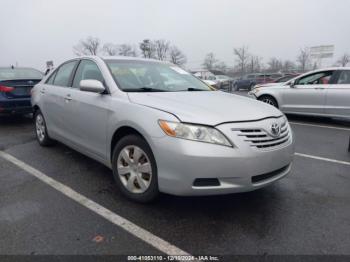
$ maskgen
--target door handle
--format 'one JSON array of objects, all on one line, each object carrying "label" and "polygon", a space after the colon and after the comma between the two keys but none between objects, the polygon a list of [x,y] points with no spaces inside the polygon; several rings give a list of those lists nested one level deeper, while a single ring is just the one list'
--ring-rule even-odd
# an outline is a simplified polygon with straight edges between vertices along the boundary
[{"label": "door handle", "polygon": [[72,100],[71,95],[69,94],[65,97],[65,101],[68,102]]},{"label": "door handle", "polygon": [[45,88],[42,88],[40,91],[41,94],[45,94]]}]

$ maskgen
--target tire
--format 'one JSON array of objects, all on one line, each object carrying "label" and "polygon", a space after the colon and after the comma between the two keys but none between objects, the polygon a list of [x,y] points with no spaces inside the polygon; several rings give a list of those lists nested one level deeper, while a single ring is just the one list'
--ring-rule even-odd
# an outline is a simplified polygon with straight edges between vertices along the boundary
[{"label": "tire", "polygon": [[35,132],[37,140],[40,145],[45,147],[53,145],[55,141],[49,137],[45,120],[43,115],[41,111],[39,110],[38,110],[34,113],[35,131]]},{"label": "tire", "polygon": [[255,85],[256,84],[251,84],[248,89],[248,91],[251,91]]},{"label": "tire", "polygon": [[[147,203],[156,199],[159,194],[158,183],[157,168],[155,159],[151,149],[144,139],[137,135],[128,135],[119,140],[113,150],[112,163],[113,175],[118,187],[124,196],[134,201],[142,203]],[[138,156],[136,160],[134,159],[135,155],[134,155],[136,151]],[[144,169],[141,171],[141,167]]]},{"label": "tire", "polygon": [[278,108],[278,104],[276,100],[276,99],[271,96],[265,95],[264,95],[260,97],[259,96],[258,100],[265,103],[269,104],[277,108]]}]

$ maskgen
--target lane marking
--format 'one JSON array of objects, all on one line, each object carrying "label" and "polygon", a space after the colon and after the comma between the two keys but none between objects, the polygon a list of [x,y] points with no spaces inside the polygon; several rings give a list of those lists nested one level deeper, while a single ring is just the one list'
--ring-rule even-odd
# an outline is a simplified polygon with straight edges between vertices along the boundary
[{"label": "lane marking", "polygon": [[332,127],[334,126],[323,125],[311,124],[305,123],[301,123],[289,121],[290,124],[296,125],[307,126],[318,127],[332,129],[346,131],[350,131],[350,128]]},{"label": "lane marking", "polygon": [[126,219],[116,214],[104,207],[86,197],[75,191],[69,187],[55,180],[36,169],[7,153],[0,150],[0,156],[40,180],[81,205],[87,208],[98,215],[102,217],[136,237],[140,239],[162,252],[168,255],[182,255],[186,256],[191,255],[181,249],[173,245],[159,237],[146,230]]},{"label": "lane marking", "polygon": [[316,156],[305,154],[299,153],[295,153],[296,157],[297,156],[308,158],[324,161],[335,163],[339,164],[348,165],[350,166],[350,162],[343,161],[327,158]]}]

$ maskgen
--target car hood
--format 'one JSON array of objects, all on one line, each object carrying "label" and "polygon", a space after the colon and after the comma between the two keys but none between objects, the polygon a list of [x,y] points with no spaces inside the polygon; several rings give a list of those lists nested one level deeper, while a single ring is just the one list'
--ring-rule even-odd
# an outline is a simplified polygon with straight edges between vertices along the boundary
[{"label": "car hood", "polygon": [[268,117],[275,117],[283,115],[278,109],[264,103],[245,97],[217,91],[198,91],[196,92],[181,92],[137,93],[128,93],[130,101],[134,103],[154,108],[160,110],[168,112],[175,115],[183,122],[202,124],[214,126],[226,122],[236,122],[257,120]]}]

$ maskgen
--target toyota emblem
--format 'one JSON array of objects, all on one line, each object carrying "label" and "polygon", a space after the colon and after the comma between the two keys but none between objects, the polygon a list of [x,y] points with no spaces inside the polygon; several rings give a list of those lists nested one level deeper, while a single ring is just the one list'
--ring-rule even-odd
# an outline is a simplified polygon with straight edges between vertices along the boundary
[{"label": "toyota emblem", "polygon": [[278,137],[280,135],[281,129],[280,125],[277,123],[273,123],[271,126],[270,131],[271,129],[271,135],[274,137]]}]

